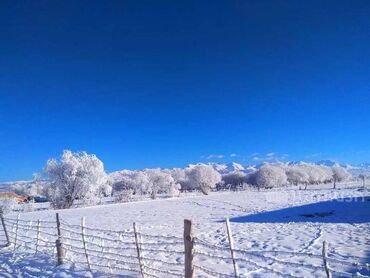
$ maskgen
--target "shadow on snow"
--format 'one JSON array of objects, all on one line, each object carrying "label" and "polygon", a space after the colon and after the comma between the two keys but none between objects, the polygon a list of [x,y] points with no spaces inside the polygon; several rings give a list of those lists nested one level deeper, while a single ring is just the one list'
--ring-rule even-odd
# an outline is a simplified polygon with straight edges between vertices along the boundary
[{"label": "shadow on snow", "polygon": [[270,211],[256,214],[237,217],[229,219],[231,222],[242,223],[254,222],[255,223],[278,223],[301,222],[333,223],[348,223],[352,224],[357,223],[366,223],[370,222],[370,196],[366,197],[346,198],[325,201],[316,203]]}]

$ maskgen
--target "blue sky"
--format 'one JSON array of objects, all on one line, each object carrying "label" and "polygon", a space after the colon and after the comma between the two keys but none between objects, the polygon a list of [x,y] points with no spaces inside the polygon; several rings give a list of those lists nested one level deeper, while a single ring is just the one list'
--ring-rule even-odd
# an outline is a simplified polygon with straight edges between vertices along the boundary
[{"label": "blue sky", "polygon": [[63,149],[82,150],[95,154],[103,160],[108,171],[125,168],[164,167],[176,167],[199,161],[238,161],[244,163],[254,163],[266,160],[309,160],[334,159],[351,163],[370,161],[370,1],[264,1],[0,1],[0,181],[31,178],[33,173],[41,170],[49,157],[59,157]]}]

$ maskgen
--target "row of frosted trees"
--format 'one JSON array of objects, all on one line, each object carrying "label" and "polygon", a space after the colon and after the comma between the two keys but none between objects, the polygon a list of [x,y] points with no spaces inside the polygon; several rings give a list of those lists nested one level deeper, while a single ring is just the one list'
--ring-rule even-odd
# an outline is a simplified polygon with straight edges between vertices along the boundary
[{"label": "row of frosted trees", "polygon": [[274,164],[265,164],[256,171],[252,173],[247,174],[240,172],[235,172],[229,173],[223,176],[224,184],[229,184],[233,186],[237,186],[243,184],[248,184],[257,186],[259,188],[270,188],[279,186],[294,185],[304,185],[306,189],[308,185],[315,184],[333,183],[335,189],[335,187],[337,182],[341,182],[349,179],[351,176],[346,169],[337,164],[332,167],[307,163],[302,163],[293,165],[289,165],[281,163],[276,163]]},{"label": "row of frosted trees", "polygon": [[350,175],[346,170],[338,165],[329,167],[306,163],[302,163],[294,165],[278,164],[265,164],[253,173],[245,173],[241,171],[236,171],[222,175],[211,165],[202,164],[192,165],[185,168],[163,169],[146,169],[138,171],[125,170],[109,174],[105,172],[103,163],[94,155],[83,152],[74,153],[68,150],[63,152],[59,160],[51,159],[47,162],[44,172],[47,182],[39,183],[34,183],[37,188],[30,188],[34,191],[46,195],[55,208],[70,208],[76,201],[88,204],[96,204],[105,196],[113,196],[120,201],[129,200],[132,195],[147,195],[154,199],[160,194],[165,194],[177,197],[181,191],[200,191],[207,195],[211,190],[217,190],[227,187],[235,188],[241,185],[248,185],[260,188],[268,188],[289,185],[305,185],[327,183],[334,183],[348,179]]}]

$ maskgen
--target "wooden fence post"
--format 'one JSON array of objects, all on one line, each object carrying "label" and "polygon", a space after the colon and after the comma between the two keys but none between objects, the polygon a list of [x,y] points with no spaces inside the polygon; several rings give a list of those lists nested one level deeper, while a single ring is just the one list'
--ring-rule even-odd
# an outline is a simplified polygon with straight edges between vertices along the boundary
[{"label": "wooden fence post", "polygon": [[139,242],[138,237],[136,225],[135,221],[133,224],[133,228],[134,232],[135,242],[137,253],[139,265],[140,267],[141,277],[144,277],[144,273],[143,266],[141,258]]},{"label": "wooden fence post", "polygon": [[85,217],[82,217],[81,220],[81,233],[83,244],[84,251],[88,267],[88,268],[91,273],[91,267],[89,257],[88,255],[86,242],[85,235]]},{"label": "wooden fence post", "polygon": [[4,233],[6,239],[6,243],[7,242],[5,246],[8,247],[10,244],[9,236],[7,230],[5,222],[3,215],[3,212],[0,207],[0,217]]},{"label": "wooden fence post", "polygon": [[230,226],[230,223],[228,217],[226,220],[226,226],[229,243],[231,254],[232,259],[233,263],[235,278],[238,278],[239,276],[238,266],[235,259],[234,248],[234,246],[232,234]]},{"label": "wooden fence post", "polygon": [[37,223],[37,234],[36,241],[35,252],[37,255],[39,242],[40,236],[40,220],[38,220]]},{"label": "wooden fence post", "polygon": [[191,220],[184,219],[184,233],[185,263],[185,278],[193,278],[194,269],[193,264],[193,248],[194,244],[193,243],[192,224]]},{"label": "wooden fence post", "polygon": [[57,259],[57,265],[59,265],[63,264],[64,256],[64,250],[62,244],[61,235],[60,224],[59,213],[56,213],[56,219],[57,229],[57,233],[58,237],[56,241]]},{"label": "wooden fence post", "polygon": [[15,232],[14,241],[13,255],[14,255],[16,248],[17,243],[18,231],[19,225],[18,227],[20,215],[18,212],[16,222]]},{"label": "wooden fence post", "polygon": [[326,241],[323,241],[322,254],[323,258],[323,262],[326,274],[326,277],[328,278],[332,278],[332,275],[331,275],[327,259],[327,245]]}]

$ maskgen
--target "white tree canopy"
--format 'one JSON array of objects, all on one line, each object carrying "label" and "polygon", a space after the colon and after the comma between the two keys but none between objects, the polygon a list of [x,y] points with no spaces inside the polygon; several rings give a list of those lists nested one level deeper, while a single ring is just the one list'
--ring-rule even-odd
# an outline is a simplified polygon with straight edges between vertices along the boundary
[{"label": "white tree canopy", "polygon": [[92,204],[96,203],[103,194],[109,194],[110,188],[107,175],[104,170],[104,165],[96,156],[85,152],[78,152],[74,153],[66,149],[59,160],[53,159],[48,160],[45,169],[45,174],[50,180],[50,184],[47,191],[47,194],[54,207],[59,208],[67,208],[71,207],[74,201],[78,199],[86,203]]},{"label": "white tree canopy", "polygon": [[269,187],[282,186],[287,184],[287,177],[285,169],[286,168],[281,165],[268,164],[263,166],[256,172],[255,176],[255,180],[256,184],[260,187]]},{"label": "white tree canopy", "polygon": [[199,164],[192,167],[192,168],[188,169],[187,174],[189,181],[192,187],[196,189],[200,189],[204,194],[208,194],[210,190],[216,186],[216,184],[221,182],[221,174],[216,171],[212,166],[203,164]]}]

